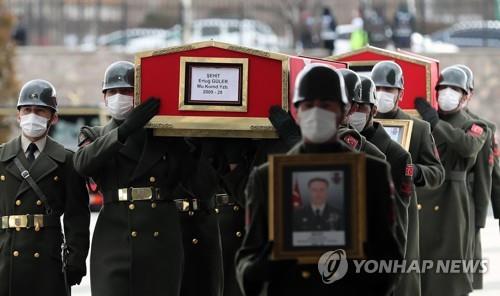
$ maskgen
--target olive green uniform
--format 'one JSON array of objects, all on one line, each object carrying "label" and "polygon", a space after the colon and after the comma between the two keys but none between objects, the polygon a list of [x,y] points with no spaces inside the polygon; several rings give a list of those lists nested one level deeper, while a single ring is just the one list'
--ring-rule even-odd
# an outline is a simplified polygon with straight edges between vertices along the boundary
[{"label": "olive green uniform", "polygon": [[[73,168],[72,153],[48,137],[44,148],[30,167],[23,151],[20,136],[8,142],[0,146],[0,216],[5,217],[15,215],[29,215],[34,219],[33,215],[45,215],[42,226],[38,228],[34,225],[35,221],[30,222],[30,228],[5,228],[7,221],[2,221],[2,229],[0,229],[0,295],[17,296],[31,295],[36,296],[54,295],[65,296],[66,292],[62,269],[61,246],[63,242],[62,227],[59,219],[63,214],[64,232],[67,245],[69,247],[68,268],[84,276],[86,272],[86,259],[89,247],[89,234],[90,214],[88,206],[88,195],[84,180]],[[47,198],[48,207],[53,210],[51,214],[46,213],[46,205],[24,179],[13,161],[18,158]]]},{"label": "olive green uniform", "polygon": [[[408,208],[408,227],[407,246],[405,260],[415,260],[420,258],[419,241],[419,227],[418,198],[421,189],[431,189],[436,188],[442,184],[444,180],[444,169],[439,159],[436,146],[431,132],[430,125],[425,121],[412,117],[399,108],[394,113],[378,114],[376,118],[391,119],[397,119],[412,120],[413,122],[409,151],[411,155],[414,166],[418,166],[421,171],[421,176],[419,180],[414,180],[415,187]],[[398,286],[397,294],[402,295],[415,295],[417,296],[421,294],[420,283],[420,274],[416,273],[410,273],[402,276],[401,282]]]},{"label": "olive green uniform", "polygon": [[[496,130],[495,124],[479,117],[468,109],[464,110],[472,119],[481,120],[487,125],[488,139],[479,153],[474,167],[468,176],[469,189],[474,200],[475,232],[474,259],[478,260],[482,260],[481,240],[480,229],[485,227],[486,220],[489,203],[492,196],[492,187],[494,172],[495,157],[494,153],[495,145],[495,139],[494,135]],[[474,274],[474,280],[473,285],[474,289],[482,289],[483,285],[483,280],[482,273],[479,272]],[[500,178],[495,181],[500,182]]]},{"label": "olive green uniform", "polygon": [[[246,213],[248,219],[247,230],[242,246],[236,257],[238,281],[247,296],[258,295],[363,295],[386,295],[394,286],[397,276],[390,274],[355,274],[353,265],[349,266],[349,272],[343,279],[330,285],[323,284],[316,265],[300,265],[293,261],[273,261],[263,258],[266,267],[260,271],[255,263],[269,245],[268,238],[268,165],[265,164],[254,169],[248,183]],[[366,155],[367,205],[367,212],[368,240],[366,246],[368,258],[377,259],[401,259],[403,255],[403,250],[397,239],[394,228],[394,202],[393,187],[387,162]],[[346,144],[339,142],[334,144],[308,145],[300,143],[288,153],[291,155],[310,153],[330,153],[353,152]]]},{"label": "olive green uniform", "polygon": [[[180,222],[177,203],[172,200],[180,197],[174,195],[174,191],[180,184],[198,198],[205,196],[206,192],[196,186],[201,183],[193,172],[205,172],[196,168],[197,164],[190,153],[191,149],[183,139],[153,137],[151,130],[141,129],[131,135],[122,144],[118,138],[118,127],[121,123],[113,119],[106,126],[93,128],[96,139],[81,139],[86,145],[80,148],[74,155],[75,168],[82,174],[93,178],[103,194],[104,204],[97,221],[92,242],[91,261],[91,288],[93,296],[134,295],[178,295],[180,291],[184,258],[183,235]],[[142,201],[133,197],[139,197],[141,192],[126,188],[153,188]],[[205,180],[210,180],[210,174],[206,175]]]},{"label": "olive green uniform", "polygon": [[[477,156],[487,139],[486,126],[483,122],[472,120],[463,110],[450,115],[440,115],[440,119],[434,127],[433,132],[436,143],[446,174],[445,182],[435,190],[422,190],[419,194],[420,209],[421,237],[420,244],[422,260],[437,260],[442,259],[465,260],[472,259],[474,227],[473,204],[466,183],[466,174],[474,165]],[[467,272],[459,273],[437,273],[435,268],[422,275],[422,295],[462,295],[472,291],[472,274]]]}]

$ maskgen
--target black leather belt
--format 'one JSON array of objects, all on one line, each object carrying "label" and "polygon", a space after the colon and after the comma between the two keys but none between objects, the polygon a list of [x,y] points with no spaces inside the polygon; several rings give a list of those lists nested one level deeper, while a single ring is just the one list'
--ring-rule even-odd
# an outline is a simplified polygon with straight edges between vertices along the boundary
[{"label": "black leather belt", "polygon": [[445,180],[454,181],[465,181],[466,179],[466,172],[460,171],[446,171],[445,174]]},{"label": "black leather belt", "polygon": [[23,215],[17,215],[1,216],[1,229],[27,229],[34,228],[37,230],[41,228],[50,227],[60,227],[60,218],[55,215],[48,215],[36,214],[34,215],[27,214]]}]

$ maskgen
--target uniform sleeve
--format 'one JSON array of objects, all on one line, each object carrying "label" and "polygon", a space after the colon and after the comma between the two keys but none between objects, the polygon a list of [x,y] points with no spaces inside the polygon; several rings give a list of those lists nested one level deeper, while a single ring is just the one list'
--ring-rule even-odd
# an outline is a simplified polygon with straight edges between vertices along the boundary
[{"label": "uniform sleeve", "polygon": [[487,129],[485,124],[480,121],[472,121],[466,124],[467,128],[465,130],[462,128],[456,128],[449,123],[443,120],[439,120],[433,131],[434,135],[445,141],[451,149],[453,149],[460,156],[466,158],[474,158],[482,148],[487,139]]},{"label": "uniform sleeve", "polygon": [[484,228],[486,222],[487,212],[491,195],[492,185],[493,150],[491,144],[493,137],[489,128],[487,132],[489,141],[484,144],[476,159],[474,166],[471,171],[472,177],[472,196],[474,200],[475,218],[475,227]]},{"label": "uniform sleeve", "polygon": [[500,219],[500,152],[498,148],[498,144],[496,140],[495,134],[495,130],[493,130],[493,144],[492,142],[493,150],[493,158],[492,181],[491,200],[494,216],[496,219]]},{"label": "uniform sleeve", "polygon": [[415,180],[414,184],[418,187],[423,187],[430,190],[434,189],[440,186],[444,181],[445,174],[444,169],[440,161],[438,151],[428,123],[425,123],[421,137],[417,139],[413,139],[413,141],[421,141],[420,147],[418,155],[413,155],[413,164],[418,167],[421,173],[420,180]]},{"label": "uniform sleeve", "polygon": [[125,145],[118,140],[118,129],[116,128],[104,135],[102,135],[93,141],[83,141],[83,145],[79,147],[73,158],[75,169],[81,174],[85,176],[93,176],[102,169],[108,160],[113,157],[115,153],[121,149]]},{"label": "uniform sleeve", "polygon": [[265,188],[256,168],[253,171],[248,181],[246,196],[246,220],[247,230],[241,246],[236,255],[236,267],[237,279],[241,288],[247,296],[259,294],[268,275],[266,274],[270,270],[260,270],[260,274],[256,274],[255,261],[265,248],[268,241],[267,216],[267,209],[263,202],[267,199],[267,188]]},{"label": "uniform sleeve", "polygon": [[71,156],[67,160],[69,163],[66,178],[66,194],[64,218],[64,231],[69,252],[68,265],[69,267],[81,272],[82,277],[86,272],[86,260],[89,248],[89,228],[90,222],[89,197],[84,178],[75,171],[71,162]]}]

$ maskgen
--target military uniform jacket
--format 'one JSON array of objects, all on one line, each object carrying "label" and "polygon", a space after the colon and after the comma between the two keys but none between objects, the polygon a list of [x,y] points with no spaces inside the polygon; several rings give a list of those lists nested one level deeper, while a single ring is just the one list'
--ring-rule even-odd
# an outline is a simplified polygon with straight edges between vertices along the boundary
[{"label": "military uniform jacket", "polygon": [[[331,285],[323,284],[316,265],[299,265],[292,261],[270,261],[265,258],[265,268],[259,267],[254,263],[260,258],[264,258],[262,254],[268,246],[268,165],[265,164],[254,169],[248,183],[246,212],[247,218],[247,231],[241,248],[236,255],[237,273],[239,283],[247,296],[260,295],[332,295],[386,295],[392,288],[397,276],[389,274],[377,274],[369,275],[348,273],[343,279]],[[367,209],[371,210],[367,213],[368,241],[366,245],[367,256],[371,259],[402,259],[403,251],[395,233],[394,204],[392,185],[388,164],[384,161],[367,156],[366,160],[367,170]],[[340,143],[310,146],[300,143],[288,153],[291,155],[309,153],[328,153],[353,152],[350,148],[343,143]],[[355,270],[354,265],[349,265],[349,271]]]},{"label": "military uniform jacket", "polygon": [[[412,117],[399,108],[394,113],[378,114],[376,118],[391,119],[396,119],[413,120],[413,126],[409,151],[411,155],[413,166],[418,166],[421,172],[421,177],[413,180],[416,187],[412,192],[412,196],[408,208],[408,223],[407,248],[405,258],[408,260],[420,258],[419,243],[419,229],[418,198],[420,191],[425,188],[430,189],[436,188],[444,182],[444,169],[440,161],[439,156],[431,130],[429,123],[417,118]],[[401,281],[396,292],[398,294],[412,296],[420,296],[420,275],[416,273],[402,275]]]},{"label": "military uniform jacket", "polygon": [[[72,159],[72,153],[50,138],[47,138],[46,146],[30,167],[27,161],[21,145],[21,137],[0,146],[0,216],[45,214],[46,210],[45,205],[22,177],[14,161],[17,156],[46,196],[50,207],[53,211],[53,215],[59,217],[64,213],[64,232],[69,252],[68,267],[85,275],[86,269],[85,260],[88,254],[89,242],[89,231],[90,215],[88,205],[88,195],[84,180],[74,169]],[[42,227],[38,231],[34,228],[17,230],[13,229],[0,229],[0,295],[12,296],[39,295],[66,295],[62,269],[61,246],[63,241],[62,228],[58,227]]]},{"label": "military uniform jacket", "polygon": [[[466,183],[466,174],[474,165],[477,155],[482,148],[487,138],[486,126],[483,122],[472,120],[462,111],[449,115],[440,115],[440,119],[433,130],[436,143],[446,174],[445,182],[438,189],[419,192],[419,200],[421,204],[420,216],[421,226],[421,259],[444,259],[467,260],[472,258],[475,223],[472,210],[473,205]],[[422,275],[422,291],[424,295],[462,295],[468,293],[472,290],[472,278],[470,273],[448,274],[428,272]]]},{"label": "military uniform jacket", "polygon": [[363,152],[367,154],[378,158],[386,161],[386,155],[381,151],[372,143],[366,139],[363,135],[359,133],[355,130],[351,128],[345,127],[340,127],[339,132],[339,137],[342,141],[348,145],[354,150],[359,152]]},{"label": "military uniform jacket", "polygon": [[337,209],[327,204],[326,204],[321,214],[317,215],[309,205],[297,210],[297,211],[294,215],[295,220],[294,223],[294,229],[299,231],[318,231],[339,230],[343,230],[345,226],[343,222],[344,218],[341,212]]},{"label": "military uniform jacket", "polygon": [[[75,168],[82,174],[93,178],[103,194],[105,203],[97,221],[92,242],[91,263],[91,288],[93,296],[134,295],[178,295],[181,283],[183,259],[183,244],[178,212],[174,204],[171,200],[175,198],[171,192],[181,183],[188,189],[196,188],[199,183],[192,186],[187,183],[196,181],[192,173],[198,171],[189,154],[190,149],[182,138],[165,138],[153,137],[151,130],[143,129],[130,136],[122,144],[118,139],[118,122],[111,120],[106,126],[94,129],[97,138],[77,151],[74,156]],[[131,202],[118,202],[118,189],[130,187],[151,187],[159,188],[162,201],[150,200]],[[197,196],[202,196],[196,192],[192,193]]]},{"label": "military uniform jacket", "polygon": [[411,156],[402,146],[392,140],[380,123],[374,121],[373,127],[365,129],[362,134],[366,137],[368,141],[372,143],[385,154],[386,158],[390,165],[392,178],[397,192],[398,199],[396,200],[397,212],[403,231],[404,237],[400,238],[406,242],[406,238],[408,229],[408,208],[413,190],[413,179],[412,181],[413,170]]}]

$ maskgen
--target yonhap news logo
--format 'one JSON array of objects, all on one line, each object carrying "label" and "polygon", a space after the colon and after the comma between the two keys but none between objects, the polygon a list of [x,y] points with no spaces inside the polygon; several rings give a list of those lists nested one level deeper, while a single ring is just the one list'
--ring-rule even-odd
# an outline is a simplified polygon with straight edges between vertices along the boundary
[{"label": "yonhap news logo", "polygon": [[[464,273],[468,274],[479,273],[486,273],[488,270],[488,260],[450,260],[352,260],[354,268],[354,273],[362,273],[371,274],[378,273],[395,274],[416,273],[423,274],[427,272],[433,272],[439,274],[453,274]],[[347,274],[348,268],[348,263],[345,250],[341,249],[336,249],[338,250],[325,252],[320,258],[318,262],[318,270],[324,284],[331,284],[341,279]]]},{"label": "yonhap news logo", "polygon": [[318,269],[320,274],[322,278],[323,283],[330,284],[343,278],[346,274],[348,269],[348,265],[345,251],[342,249],[337,249],[337,250],[324,253],[320,258],[318,264]]}]

